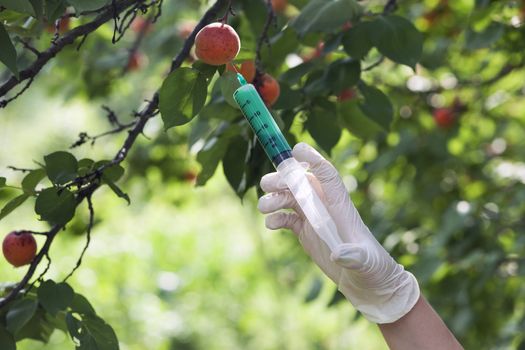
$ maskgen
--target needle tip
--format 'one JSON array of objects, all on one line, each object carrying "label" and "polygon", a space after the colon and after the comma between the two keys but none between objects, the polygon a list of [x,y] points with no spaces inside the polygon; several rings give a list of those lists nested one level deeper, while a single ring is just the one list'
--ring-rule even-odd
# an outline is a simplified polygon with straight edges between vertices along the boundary
[{"label": "needle tip", "polygon": [[241,85],[242,87],[242,85],[246,85],[247,83],[247,82],[243,76],[241,75],[243,74],[237,73],[237,79]]}]

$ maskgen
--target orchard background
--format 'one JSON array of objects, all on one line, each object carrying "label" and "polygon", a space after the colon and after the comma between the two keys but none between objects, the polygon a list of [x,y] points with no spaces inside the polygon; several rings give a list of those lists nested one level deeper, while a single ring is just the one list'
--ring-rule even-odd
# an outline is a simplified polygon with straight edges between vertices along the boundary
[{"label": "orchard background", "polygon": [[525,125],[525,2],[519,1],[457,0],[393,1],[311,0],[265,1],[59,0],[0,0],[0,205],[0,231],[28,230],[36,233],[39,251],[31,265],[15,269],[1,258],[0,349],[6,349],[219,349],[386,349],[376,327],[363,320],[309,260],[290,232],[269,233],[256,209],[259,177],[273,169],[242,116],[230,103],[236,80],[231,71],[197,62],[191,49],[196,34],[204,25],[222,19],[236,29],[243,45],[236,62],[256,61],[255,85],[265,72],[279,80],[280,96],[271,109],[291,144],[306,140],[324,152],[336,164],[365,222],[392,255],[416,275],[424,293],[467,349],[525,349],[525,219]]}]

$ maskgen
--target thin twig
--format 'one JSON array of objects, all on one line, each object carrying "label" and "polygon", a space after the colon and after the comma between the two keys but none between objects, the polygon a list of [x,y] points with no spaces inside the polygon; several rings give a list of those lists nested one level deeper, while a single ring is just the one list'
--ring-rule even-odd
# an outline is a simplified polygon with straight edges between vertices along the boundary
[{"label": "thin twig", "polygon": [[135,39],[132,45],[129,50],[128,57],[125,67],[123,68],[122,75],[128,72],[130,67],[130,63],[133,58],[137,53],[141,44],[147,33],[151,28],[155,15],[151,15],[146,18],[144,23],[137,34]]},{"label": "thin twig", "polygon": [[367,71],[371,70],[382,63],[384,60],[384,56],[381,56],[377,61],[362,69],[362,71]]},{"label": "thin twig", "polygon": [[118,23],[118,19],[121,17],[115,17],[115,25],[113,33],[112,42],[114,44],[118,42],[124,35],[131,24],[135,19],[137,15],[137,4],[132,9],[128,10],[124,15],[119,26]]},{"label": "thin twig", "polygon": [[17,41],[18,41],[22,44],[24,48],[32,52],[37,58],[40,57],[41,53],[35,48],[32,46],[26,41],[20,38],[18,38]]},{"label": "thin twig", "polygon": [[93,146],[98,138],[106,136],[119,133],[125,130],[129,129],[135,125],[136,121],[134,121],[127,124],[120,124],[115,128],[105,132],[98,134],[94,136],[90,136],[84,132],[79,133],[79,139],[72,144],[69,148],[72,149],[80,146],[90,141]]},{"label": "thin twig", "polygon": [[87,229],[86,240],[86,242],[82,251],[79,257],[75,266],[69,274],[65,277],[63,281],[66,282],[80,266],[83,258],[87,249],[88,249],[91,239],[91,231],[93,227],[94,221],[94,209],[93,207],[91,195],[90,195],[86,197],[86,199],[88,204],[89,214],[89,221]]},{"label": "thin twig", "polygon": [[79,51],[82,46],[85,42],[87,38],[88,34],[85,34],[80,40],[80,41],[76,48],[76,51]]},{"label": "thin twig", "polygon": [[274,20],[275,16],[272,5],[271,0],[266,0],[267,11],[267,15],[265,23],[257,41],[256,50],[256,61],[255,59],[256,67],[256,75],[255,80],[258,81],[260,76],[262,75],[263,69],[262,65],[261,52],[263,44],[266,43],[269,49],[270,48],[270,44],[268,36],[268,32],[271,24]]},{"label": "thin twig", "polygon": [[49,255],[49,252],[46,252],[45,255],[44,255],[47,261],[47,264],[45,268],[40,274],[30,285],[27,289],[27,292],[29,292],[34,286],[36,282],[41,282],[48,271],[50,267],[51,263],[51,259]]},{"label": "thin twig", "polygon": [[[94,31],[109,20],[112,19],[113,11],[111,10],[106,10],[99,15],[92,21],[73,29],[57,40],[56,44],[52,45],[46,50],[41,52],[41,55],[27,68],[19,72],[19,77],[18,79],[13,75],[0,86],[0,97],[4,96],[17,85],[24,81],[35,77],[45,65],[65,47],[73,43],[76,39],[86,35]],[[140,0],[123,0],[116,3],[116,9],[118,13],[122,12]],[[0,107],[5,107],[5,103],[4,105]]]},{"label": "thin twig", "polygon": [[3,108],[8,104],[19,97],[30,87],[34,80],[34,77],[30,77],[27,81],[23,88],[16,94],[13,97],[3,100],[0,101],[0,108]]},{"label": "thin twig", "polygon": [[152,23],[156,23],[158,19],[162,14],[162,10],[163,0],[159,0],[158,3],[157,8],[157,12],[152,21]]},{"label": "thin twig", "polygon": [[15,171],[19,171],[24,173],[25,172],[29,172],[35,169],[22,168],[11,166],[7,166],[7,168]]},{"label": "thin twig", "polygon": [[235,13],[233,12],[232,5],[232,0],[229,0],[228,8],[227,8],[223,17],[217,19],[217,22],[222,22],[220,23],[226,24],[228,20],[228,18],[230,14],[234,16],[235,16]]},{"label": "thin twig", "polygon": [[104,105],[100,107],[107,112],[107,117],[110,124],[113,125],[121,126],[123,125],[119,120],[116,114],[112,109],[107,106]]}]

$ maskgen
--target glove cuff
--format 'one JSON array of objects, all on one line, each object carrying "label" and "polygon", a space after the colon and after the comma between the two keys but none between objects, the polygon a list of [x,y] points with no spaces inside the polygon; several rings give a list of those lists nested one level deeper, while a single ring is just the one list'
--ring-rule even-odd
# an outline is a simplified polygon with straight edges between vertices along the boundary
[{"label": "glove cuff", "polygon": [[420,296],[420,291],[418,283],[414,275],[406,270],[400,265],[402,271],[397,277],[389,286],[385,286],[378,290],[362,289],[351,283],[340,281],[339,285],[339,289],[354,306],[357,310],[361,312],[366,319],[372,322],[380,324],[395,322],[408,313],[414,307]]}]

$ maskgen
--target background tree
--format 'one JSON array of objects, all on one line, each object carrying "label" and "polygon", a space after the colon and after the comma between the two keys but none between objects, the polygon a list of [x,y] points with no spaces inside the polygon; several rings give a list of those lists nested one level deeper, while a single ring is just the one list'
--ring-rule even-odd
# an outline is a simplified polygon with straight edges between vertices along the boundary
[{"label": "background tree", "polygon": [[[2,206],[0,219],[16,217],[4,229],[32,233],[38,240],[38,251],[26,270],[5,272],[19,281],[3,284],[0,305],[0,349],[16,349],[16,342],[29,338],[47,342],[55,328],[66,332],[78,349],[118,349],[117,333],[101,317],[107,310],[96,309],[66,282],[72,277],[75,290],[83,279],[76,277],[96,224],[112,205],[94,198],[95,193],[111,191],[125,203],[158,201],[157,209],[182,200],[169,191],[185,193],[183,202],[214,188],[207,184],[219,168],[234,192],[252,214],[259,178],[273,169],[231,97],[236,85],[233,67],[210,66],[196,60],[192,48],[197,32],[208,23],[222,20],[236,29],[242,43],[236,69],[253,72],[253,80],[291,143],[304,140],[314,143],[336,162],[365,221],[392,254],[417,276],[423,290],[466,348],[524,348],[525,307],[523,303],[525,179],[523,159],[525,144],[522,135],[524,122],[525,4],[521,1],[365,1],[343,0],[235,1],[89,0],[0,0],[0,102],[2,123],[16,117],[17,108],[30,107],[33,120],[27,120],[24,130],[46,116],[29,100],[33,89],[46,92],[46,97],[102,107],[76,138],[66,132],[48,149],[35,149],[32,159],[17,159],[0,179]],[[272,283],[275,297],[321,304],[327,316],[334,309],[348,308],[336,290],[317,274],[309,275],[311,265],[291,238],[281,237],[281,246],[270,254],[257,242],[263,266],[255,264],[231,280],[219,278],[222,267],[203,266],[190,255],[169,265],[180,268],[199,265],[207,278],[234,283],[264,300],[265,283]],[[216,322],[230,321],[229,330],[238,336],[223,336],[215,346],[269,348],[338,348],[345,343],[322,340],[337,336],[335,332],[303,334],[304,340],[262,340],[246,314],[230,308],[228,316],[218,307],[219,297],[206,309]],[[209,348],[203,329],[172,337],[161,348]],[[50,262],[70,253],[50,250],[70,236],[84,236],[85,242],[71,266]],[[160,275],[158,296],[173,306],[170,296],[178,280],[171,273]],[[253,300],[241,294],[223,292],[232,306],[249,305]],[[33,222],[19,212],[30,206],[41,222]],[[210,298],[204,283],[185,287]],[[205,188],[197,192],[187,191],[191,181]],[[98,273],[121,279],[106,268]],[[110,124],[103,129],[99,130],[99,118]],[[155,251],[168,253],[160,242]],[[214,258],[197,251],[203,260]],[[287,325],[285,317],[271,315]],[[119,261],[116,266],[133,265]]]}]

